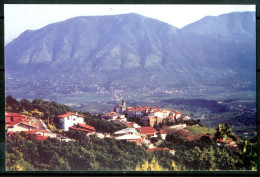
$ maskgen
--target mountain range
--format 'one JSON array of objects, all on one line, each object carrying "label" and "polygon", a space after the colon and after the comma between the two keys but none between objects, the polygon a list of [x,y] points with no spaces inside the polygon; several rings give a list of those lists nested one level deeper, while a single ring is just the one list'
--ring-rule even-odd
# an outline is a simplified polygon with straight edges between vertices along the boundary
[{"label": "mountain range", "polygon": [[19,97],[27,97],[48,96],[58,94],[72,94],[76,92],[96,92],[98,88],[103,92],[112,92],[116,90],[135,90],[147,88],[148,90],[176,88],[194,88],[217,87],[243,89],[255,89],[256,75],[256,45],[255,12],[235,12],[218,16],[207,16],[198,21],[179,29],[164,22],[133,13],[119,15],[97,16],[82,16],[69,19],[61,22],[50,24],[38,30],[28,30],[5,46],[6,88],[6,93]]}]

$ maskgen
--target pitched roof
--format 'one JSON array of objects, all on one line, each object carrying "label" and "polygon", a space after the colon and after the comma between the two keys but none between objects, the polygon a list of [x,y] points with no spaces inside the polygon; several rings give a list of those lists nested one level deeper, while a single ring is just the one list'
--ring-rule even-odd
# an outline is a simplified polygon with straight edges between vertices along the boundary
[{"label": "pitched roof", "polygon": [[80,117],[85,117],[83,115],[79,115],[75,113],[69,112],[66,113],[58,116],[59,118],[63,118],[73,115]]},{"label": "pitched roof", "polygon": [[133,128],[127,128],[114,132],[114,134],[122,134],[133,133],[137,133],[137,131]]},{"label": "pitched roof", "polygon": [[25,121],[29,121],[28,118],[29,117],[21,114],[15,113],[10,113],[5,115],[5,120],[6,124],[11,124],[12,126],[22,122]]},{"label": "pitched roof", "polygon": [[124,124],[128,126],[128,127],[132,127],[133,129],[133,124],[135,123],[132,122],[121,122]]},{"label": "pitched roof", "polygon": [[6,117],[24,117],[22,118],[29,117],[21,114],[15,113],[9,113],[11,114],[6,114]]},{"label": "pitched roof", "polygon": [[132,107],[128,107],[127,110],[130,111],[136,111],[136,109]]},{"label": "pitched roof", "polygon": [[50,137],[48,136],[36,135],[36,139],[41,141],[44,140],[48,139]]},{"label": "pitched roof", "polygon": [[20,117],[13,117],[13,120],[10,119],[12,118],[8,117],[5,119],[6,123],[7,124],[11,124],[12,126],[22,122],[22,118]]},{"label": "pitched roof", "polygon": [[141,127],[136,129],[141,132],[143,134],[153,134],[158,132],[152,127]]},{"label": "pitched roof", "polygon": [[27,122],[22,122],[22,124],[32,127],[39,128],[39,126],[35,124],[31,124]]},{"label": "pitched roof", "polygon": [[188,139],[190,141],[196,140],[195,139],[189,136],[187,136],[186,139]]},{"label": "pitched roof", "polygon": [[163,134],[167,134],[168,132],[164,130],[160,130],[160,133]]},{"label": "pitched roof", "polygon": [[89,129],[95,131],[97,130],[93,127],[88,125],[78,123],[78,127],[79,126],[83,128]]},{"label": "pitched roof", "polygon": [[75,113],[68,112],[64,114],[57,116],[60,118],[64,118],[74,114]]},{"label": "pitched roof", "polygon": [[93,131],[91,130],[89,130],[81,128],[73,127],[69,127],[69,129],[77,130],[82,131],[89,133]]},{"label": "pitched roof", "polygon": [[153,153],[155,150],[159,151],[163,150],[163,148],[157,147],[156,148],[152,148],[147,150],[149,153]]}]

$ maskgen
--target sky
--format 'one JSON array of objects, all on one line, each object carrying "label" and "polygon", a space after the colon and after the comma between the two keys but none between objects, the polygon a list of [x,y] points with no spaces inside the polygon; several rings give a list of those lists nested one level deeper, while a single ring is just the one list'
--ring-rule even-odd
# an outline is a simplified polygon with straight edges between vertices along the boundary
[{"label": "sky", "polygon": [[36,30],[41,28],[49,24],[61,21],[78,16],[112,15],[116,14],[137,13],[149,17],[163,21],[176,27],[181,28],[188,24],[192,23],[206,16],[217,16],[223,14],[232,12],[255,11],[255,5],[99,5],[101,4],[95,5],[81,5],[63,4],[58,5],[52,4],[5,4],[4,7],[5,44],[12,41],[13,39],[17,37],[23,32],[27,30]]}]

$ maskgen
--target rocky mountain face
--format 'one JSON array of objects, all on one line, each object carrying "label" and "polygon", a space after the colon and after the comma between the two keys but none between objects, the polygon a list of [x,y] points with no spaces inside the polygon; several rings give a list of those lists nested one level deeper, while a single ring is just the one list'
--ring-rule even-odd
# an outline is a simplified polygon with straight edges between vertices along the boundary
[{"label": "rocky mountain face", "polygon": [[[90,85],[97,85],[107,90],[124,87],[136,89],[146,87],[150,88],[163,87],[195,87],[220,85],[228,87],[232,84],[238,84],[248,81],[255,81],[256,50],[255,33],[255,12],[250,12],[224,14],[216,17],[206,17],[181,29],[175,27],[163,22],[136,14],[129,14],[105,16],[78,17],[48,25],[41,29],[33,31],[29,30],[24,32],[5,47],[6,78],[6,88],[7,92],[14,88],[14,81],[23,81],[29,89],[36,81],[51,85],[55,82],[72,82],[77,84],[84,93],[91,90]],[[42,87],[34,85],[34,90],[38,89],[43,92]],[[53,88],[58,88],[54,83]]]}]

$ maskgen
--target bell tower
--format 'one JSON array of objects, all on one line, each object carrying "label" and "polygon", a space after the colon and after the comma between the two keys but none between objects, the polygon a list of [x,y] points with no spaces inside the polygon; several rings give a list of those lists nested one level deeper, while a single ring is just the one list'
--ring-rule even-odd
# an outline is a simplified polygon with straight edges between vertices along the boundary
[{"label": "bell tower", "polygon": [[122,112],[125,112],[126,108],[126,104],[125,100],[122,100]]}]

